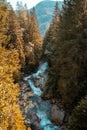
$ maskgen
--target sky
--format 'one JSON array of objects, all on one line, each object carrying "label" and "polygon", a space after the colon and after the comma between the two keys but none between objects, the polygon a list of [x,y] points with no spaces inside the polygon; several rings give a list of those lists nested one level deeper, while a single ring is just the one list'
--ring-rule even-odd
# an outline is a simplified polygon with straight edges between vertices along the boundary
[{"label": "sky", "polygon": [[[22,3],[26,3],[28,8],[30,9],[31,8],[40,2],[44,0],[6,0],[11,3],[11,5],[15,8],[17,1],[22,1]],[[64,0],[60,0],[58,1],[62,1]],[[58,0],[53,0],[56,1]]]}]

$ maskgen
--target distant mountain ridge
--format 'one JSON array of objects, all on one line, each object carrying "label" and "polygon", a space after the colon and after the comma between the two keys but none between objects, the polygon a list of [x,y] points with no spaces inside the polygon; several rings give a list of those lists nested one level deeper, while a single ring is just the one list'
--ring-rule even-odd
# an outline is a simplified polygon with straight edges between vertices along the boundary
[{"label": "distant mountain ridge", "polygon": [[[35,8],[36,8],[36,12],[37,16],[40,29],[40,31],[43,37],[45,34],[45,33],[49,27],[50,23],[52,19],[53,14],[56,2],[57,1],[44,1],[40,2],[39,4],[37,4]],[[61,9],[63,4],[63,2],[62,1],[58,1],[59,9]]]}]

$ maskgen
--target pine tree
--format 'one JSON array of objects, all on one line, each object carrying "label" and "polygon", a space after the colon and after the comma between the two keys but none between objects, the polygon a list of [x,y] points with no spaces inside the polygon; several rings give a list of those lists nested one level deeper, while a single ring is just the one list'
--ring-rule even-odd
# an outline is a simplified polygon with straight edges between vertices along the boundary
[{"label": "pine tree", "polygon": [[50,67],[48,73],[48,79],[46,85],[46,89],[44,93],[45,98],[46,96],[49,97],[49,96],[52,97],[56,97],[54,96],[58,95],[57,86],[58,75],[56,69],[54,65],[55,65],[57,58],[56,54],[55,56],[56,49],[58,49],[58,45],[59,43],[57,42],[58,40],[59,27],[60,19],[60,12],[58,6],[58,2],[56,2],[55,9],[53,14],[53,18],[49,28],[45,36],[43,44],[43,51],[42,56],[44,60],[44,57],[47,61],[48,60]]},{"label": "pine tree", "polygon": [[55,8],[52,21],[48,30],[46,33],[43,43],[43,52],[42,57],[45,57],[51,60],[50,57],[52,57],[54,55],[56,42],[57,42],[58,28],[58,26],[60,18],[60,12],[58,6],[58,2],[56,2]]},{"label": "pine tree", "polygon": [[24,49],[23,44],[22,34],[20,26],[18,22],[17,16],[16,15],[12,9],[10,5],[9,7],[7,3],[7,5],[4,4],[0,4],[1,6],[1,19],[0,30],[1,28],[0,35],[0,42],[1,46],[3,46],[9,49],[13,49],[14,48],[18,50],[19,54],[20,60],[22,67],[24,67],[25,61]]},{"label": "pine tree", "polygon": [[69,120],[69,129],[72,130],[86,130],[87,128],[87,96],[84,98],[83,98],[79,104],[79,105],[76,106]]},{"label": "pine tree", "polygon": [[26,69],[28,68],[32,68],[33,70],[33,67],[39,63],[39,61],[41,54],[40,55],[42,46],[42,40],[39,29],[37,21],[37,15],[36,17],[35,9],[33,9],[29,14],[29,12],[26,5],[24,5],[20,10],[20,3],[16,4],[19,6],[19,10],[17,11],[18,17],[20,24],[21,28],[23,31],[24,49],[25,47],[25,55]]},{"label": "pine tree", "polygon": [[42,37],[41,37],[39,28],[36,14],[35,8],[34,7],[30,13],[31,17],[30,30],[30,42],[34,44],[34,51],[35,59],[36,63],[38,63],[38,59],[39,60],[41,56],[42,42]]},{"label": "pine tree", "polygon": [[18,74],[19,76],[21,66],[20,65],[19,54],[17,48],[15,47],[11,49],[7,48],[9,42],[12,37],[10,33],[10,35],[8,34],[9,24],[8,19],[9,13],[8,6],[6,4],[2,3],[0,3],[0,128],[4,130],[22,130],[20,129],[25,130],[25,128],[23,118],[18,105],[17,106],[18,97],[20,93],[19,86],[16,82],[15,84],[15,76],[16,78]]},{"label": "pine tree", "polygon": [[24,42],[22,36],[22,32],[19,24],[18,21],[17,17],[14,11],[12,10],[10,10],[7,18],[8,26],[8,35],[10,38],[7,46],[6,47],[6,48],[11,49],[15,48],[16,49],[18,50],[19,54],[20,62],[22,66],[23,67],[24,67],[25,61],[24,46]]},{"label": "pine tree", "polygon": [[2,3],[0,3],[0,46],[6,46],[7,42],[8,42],[9,38],[6,33],[7,33],[8,23],[6,23],[8,14],[8,11],[6,5]]},{"label": "pine tree", "polygon": [[18,104],[17,106],[18,97],[20,93],[19,86],[17,83],[14,83],[14,74],[17,75],[19,74],[20,67],[19,62],[19,56],[17,50],[13,49],[15,50],[10,51],[5,49],[6,48],[0,47],[0,127],[5,130],[11,129],[12,130],[17,130],[21,129],[25,130],[25,127],[23,123],[23,118],[20,111]]},{"label": "pine tree", "polygon": [[29,71],[30,68],[33,68],[34,64],[35,66],[35,61],[34,48],[34,44],[30,42],[30,33],[31,29],[30,31],[31,25],[31,17],[26,5],[25,5],[21,8],[20,9],[21,6],[19,2],[17,4],[18,11],[17,9],[17,14],[19,21],[23,34],[24,45],[25,55],[25,71]]},{"label": "pine tree", "polygon": [[[87,26],[86,24],[87,20],[86,3],[87,2],[86,0],[80,1],[82,0],[65,0],[64,3],[63,10],[60,17],[59,28],[57,35],[57,41],[56,43],[54,56],[54,58],[52,54],[51,61],[51,67],[49,70],[49,75],[47,83],[47,86],[48,94],[50,93],[55,97],[59,96],[58,97],[62,98],[62,99],[66,106],[70,105],[69,106],[69,107],[75,105],[75,102],[78,102],[79,99],[87,94],[87,88],[86,90],[87,80],[87,60],[86,56],[87,46],[87,35],[86,31]],[[55,84],[54,82],[55,80]]]},{"label": "pine tree", "polygon": [[[86,0],[81,1],[79,0],[66,0],[65,3],[63,12],[62,16],[60,20],[60,26],[59,33],[60,31],[59,42],[61,43],[60,48],[60,53],[58,57],[59,58],[57,64],[57,66],[60,66],[60,70],[58,71],[60,78],[60,79],[58,82],[58,87],[64,102],[67,104],[72,104],[72,102],[76,101],[76,98],[80,97],[82,95],[84,96],[87,92],[87,91],[83,91],[86,90],[86,83],[87,85],[86,78],[86,74],[87,76],[86,69],[87,71],[86,64],[86,58],[85,56],[87,48],[86,43],[86,37],[84,38],[85,35],[83,35],[84,30],[86,30],[86,27],[84,21],[84,15],[87,22],[87,13],[84,12],[85,4]],[[78,5],[79,3],[79,7]]]}]

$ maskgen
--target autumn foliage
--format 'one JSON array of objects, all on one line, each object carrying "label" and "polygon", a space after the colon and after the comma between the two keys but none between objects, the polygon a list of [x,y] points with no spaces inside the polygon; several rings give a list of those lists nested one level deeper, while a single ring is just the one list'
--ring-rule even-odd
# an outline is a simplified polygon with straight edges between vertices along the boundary
[{"label": "autumn foliage", "polygon": [[8,35],[8,24],[7,20],[9,12],[6,5],[4,3],[0,3],[0,128],[2,128],[4,130],[25,130],[24,121],[20,110],[18,104],[17,106],[18,97],[20,93],[19,85],[15,81],[16,75],[18,77],[21,66],[20,62],[18,49],[14,48],[12,49],[8,49],[7,46],[9,42],[10,38],[10,35]]}]

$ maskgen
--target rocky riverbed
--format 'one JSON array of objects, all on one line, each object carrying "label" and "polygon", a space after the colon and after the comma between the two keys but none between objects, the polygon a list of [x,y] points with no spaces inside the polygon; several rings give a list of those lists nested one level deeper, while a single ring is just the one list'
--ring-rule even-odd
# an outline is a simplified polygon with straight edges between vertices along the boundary
[{"label": "rocky riverbed", "polygon": [[29,126],[30,128],[31,126],[32,130],[66,130],[66,128],[64,124],[65,114],[66,114],[64,109],[62,105],[54,100],[43,100],[41,97],[42,94],[45,86],[45,83],[47,79],[47,72],[48,64],[46,63],[44,63],[39,67],[37,72],[24,78],[24,80],[20,82],[21,93],[19,101],[19,104],[22,111],[22,113],[24,117],[27,128],[27,130]]}]

